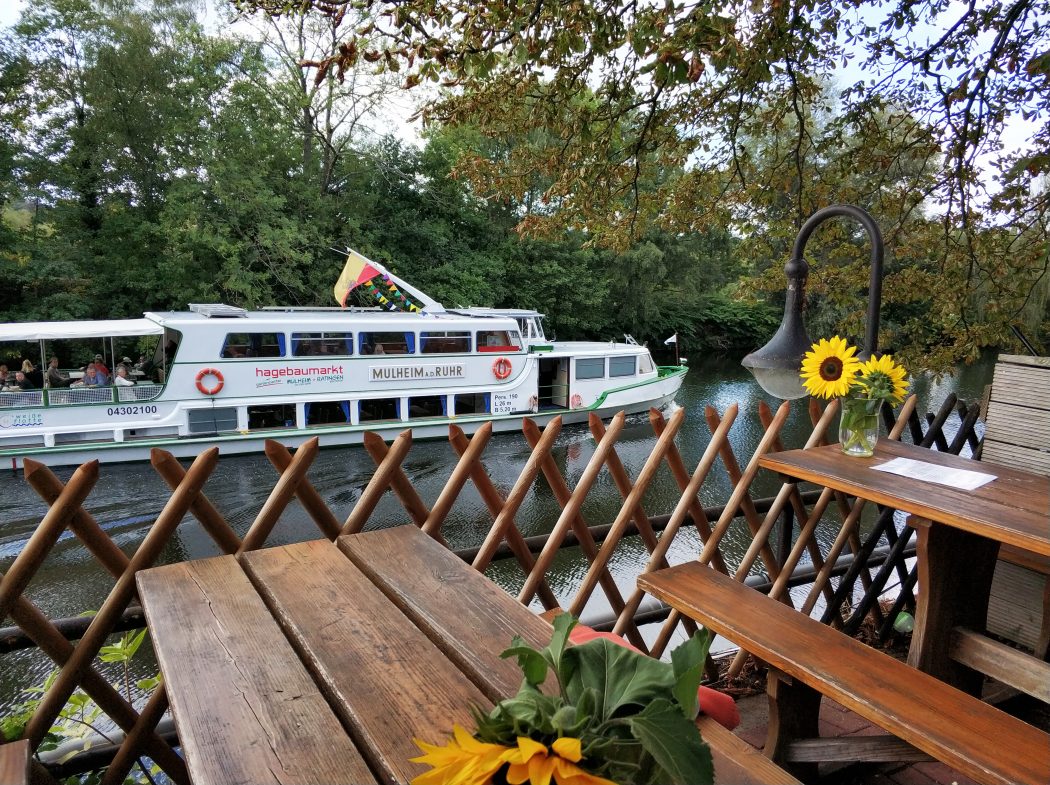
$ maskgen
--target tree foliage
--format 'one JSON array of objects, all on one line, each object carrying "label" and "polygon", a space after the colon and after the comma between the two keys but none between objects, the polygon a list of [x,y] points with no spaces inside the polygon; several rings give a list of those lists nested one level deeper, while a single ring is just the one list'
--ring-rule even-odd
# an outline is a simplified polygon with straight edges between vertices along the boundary
[{"label": "tree foliage", "polygon": [[[586,232],[591,242],[625,250],[654,227],[671,232],[726,228],[756,246],[786,247],[803,221],[818,208],[839,201],[868,205],[887,232],[898,271],[886,284],[891,314],[887,342],[937,366],[1009,340],[1009,326],[1039,327],[1047,288],[1047,173],[1050,168],[1050,2],[1044,0],[955,4],[937,0],[894,0],[877,4],[824,0],[633,3],[625,0],[559,2],[376,0],[363,4],[338,0],[239,0],[240,7],[278,13],[305,7],[339,25],[357,7],[367,7],[377,21],[360,27],[344,24],[341,50],[318,65],[317,78],[374,67],[401,75],[404,86],[434,85],[422,115],[431,123],[471,125],[488,138],[521,140],[497,157],[465,152],[455,170],[482,196],[510,200],[520,207],[519,230],[554,237],[567,229]],[[817,294],[830,293],[839,273],[823,278],[822,268],[843,257],[843,242],[861,238],[839,232],[825,244],[822,231],[812,246]],[[772,253],[752,258],[759,271],[784,257]],[[1006,128],[1025,128],[1025,142],[1003,133]],[[855,300],[857,287],[837,288]],[[539,182],[544,187],[537,200],[529,195]]]}]

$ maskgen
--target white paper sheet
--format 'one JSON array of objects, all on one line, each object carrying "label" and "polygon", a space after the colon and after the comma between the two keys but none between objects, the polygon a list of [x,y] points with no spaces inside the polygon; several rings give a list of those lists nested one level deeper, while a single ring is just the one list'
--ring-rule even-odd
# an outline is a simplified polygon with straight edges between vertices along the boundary
[{"label": "white paper sheet", "polygon": [[897,458],[871,468],[877,470],[956,488],[967,490],[973,490],[996,479],[995,475],[970,470],[954,469],[935,464],[904,458]]}]

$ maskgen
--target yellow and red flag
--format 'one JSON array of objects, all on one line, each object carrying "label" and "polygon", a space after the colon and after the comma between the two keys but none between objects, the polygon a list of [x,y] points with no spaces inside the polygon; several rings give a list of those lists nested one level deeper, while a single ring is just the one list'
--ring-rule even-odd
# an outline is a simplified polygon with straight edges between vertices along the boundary
[{"label": "yellow and red flag", "polygon": [[348,254],[347,261],[334,287],[334,295],[340,306],[345,307],[348,295],[353,289],[362,284],[381,274],[380,270],[373,266],[367,259],[351,249]]}]

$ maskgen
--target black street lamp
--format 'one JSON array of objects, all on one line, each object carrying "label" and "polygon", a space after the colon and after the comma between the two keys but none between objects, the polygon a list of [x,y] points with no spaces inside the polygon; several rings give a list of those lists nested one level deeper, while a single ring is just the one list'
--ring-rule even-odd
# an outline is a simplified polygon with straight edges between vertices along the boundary
[{"label": "black street lamp", "polygon": [[833,205],[817,211],[803,225],[795,241],[790,260],[785,265],[787,284],[784,316],[776,333],[766,345],[746,356],[741,364],[751,371],[762,388],[772,395],[782,399],[797,399],[807,394],[799,375],[803,355],[811,348],[812,341],[806,332],[802,317],[809,266],[803,257],[805,246],[814,230],[827,219],[839,216],[852,218],[861,223],[868,235],[872,246],[866,331],[864,348],[859,357],[866,359],[877,351],[883,268],[884,246],[880,230],[871,215],[861,208],[850,205]]}]

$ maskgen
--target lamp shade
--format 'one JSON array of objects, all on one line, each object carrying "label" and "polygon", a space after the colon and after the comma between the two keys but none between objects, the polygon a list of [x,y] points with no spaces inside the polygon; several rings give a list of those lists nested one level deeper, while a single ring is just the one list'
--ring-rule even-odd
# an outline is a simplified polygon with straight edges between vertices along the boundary
[{"label": "lamp shade", "polygon": [[787,284],[784,317],[777,331],[767,344],[746,356],[742,361],[742,365],[750,370],[762,388],[768,393],[778,398],[789,400],[804,397],[807,393],[800,377],[801,360],[804,354],[811,348],[812,342],[807,333],[802,320],[802,310],[805,286],[808,275],[808,266],[803,259],[798,258],[790,260],[784,269],[788,280]]}]

